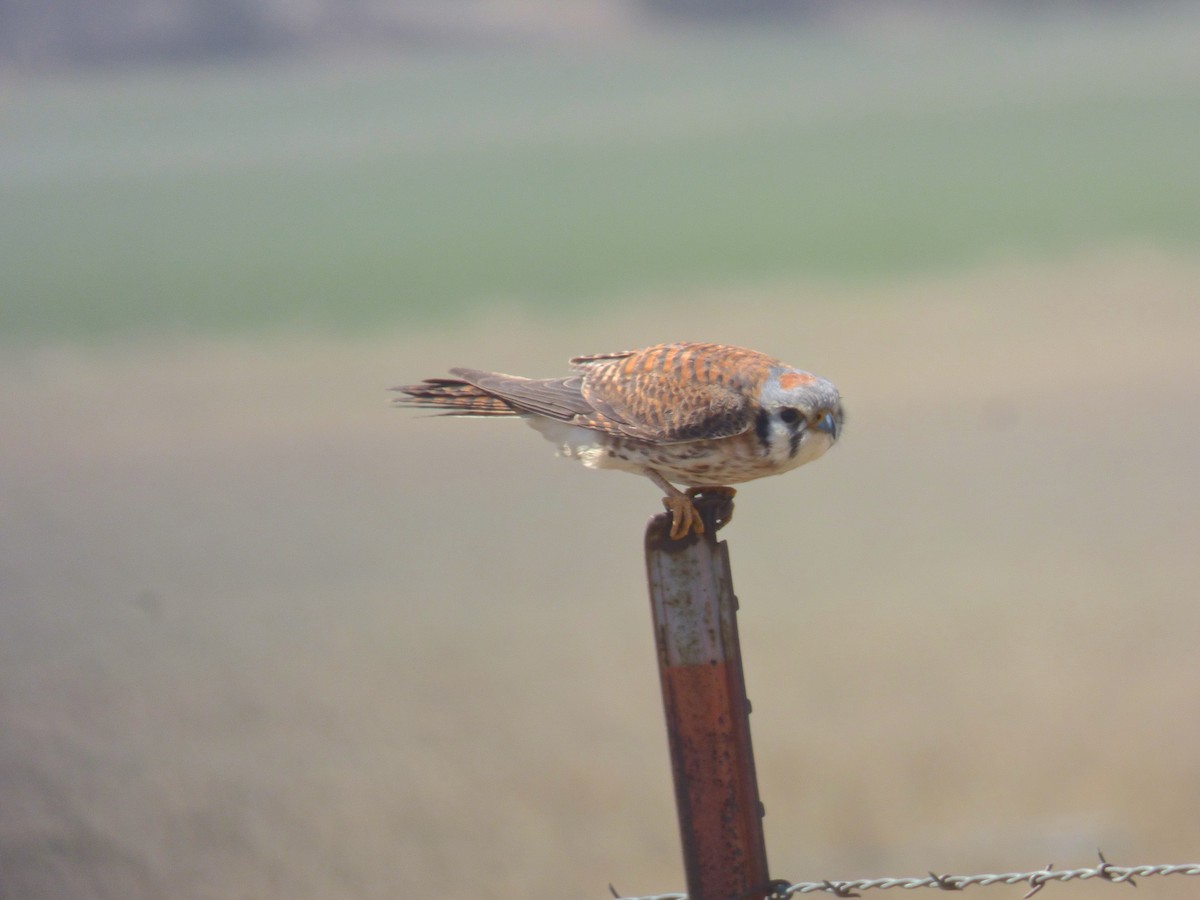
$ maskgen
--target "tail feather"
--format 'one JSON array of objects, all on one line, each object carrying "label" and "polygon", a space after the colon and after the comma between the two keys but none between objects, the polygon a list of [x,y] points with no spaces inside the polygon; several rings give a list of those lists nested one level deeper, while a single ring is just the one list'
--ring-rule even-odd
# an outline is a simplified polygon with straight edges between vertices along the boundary
[{"label": "tail feather", "polygon": [[394,404],[401,407],[443,410],[445,415],[458,416],[508,416],[517,415],[519,411],[508,402],[476,386],[457,379],[436,378],[426,380],[417,385],[399,386],[391,389],[404,395],[395,399]]}]

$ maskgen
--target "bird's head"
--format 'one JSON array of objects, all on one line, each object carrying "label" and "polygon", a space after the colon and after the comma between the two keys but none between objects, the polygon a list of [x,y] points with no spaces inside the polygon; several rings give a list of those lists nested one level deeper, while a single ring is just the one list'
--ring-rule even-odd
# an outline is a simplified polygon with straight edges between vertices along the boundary
[{"label": "bird's head", "polygon": [[761,392],[759,409],[756,415],[755,432],[764,453],[776,459],[782,467],[791,468],[818,458],[835,443],[841,433],[844,416],[839,391],[830,381],[807,372],[780,366],[773,368]]}]

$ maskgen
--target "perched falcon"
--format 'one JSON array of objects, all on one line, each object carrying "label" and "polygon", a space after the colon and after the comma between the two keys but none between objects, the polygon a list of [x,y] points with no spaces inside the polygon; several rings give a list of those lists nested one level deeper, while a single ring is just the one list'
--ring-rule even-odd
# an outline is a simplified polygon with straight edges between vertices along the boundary
[{"label": "perched falcon", "polygon": [[[820,457],[838,439],[844,417],[838,391],[831,382],[752,350],[712,343],[672,343],[641,349],[571,359],[574,374],[560,379],[532,379],[465,368],[450,369],[453,378],[433,378],[416,385],[398,387],[400,406],[438,409],[455,416],[519,416],[557,445],[562,455],[580,460],[590,468],[615,468],[646,475],[665,492],[664,505],[672,513],[672,539],[705,529],[692,499],[699,493],[736,493],[727,485],[785,472]],[[689,486],[687,494],[677,489],[671,482]]]}]

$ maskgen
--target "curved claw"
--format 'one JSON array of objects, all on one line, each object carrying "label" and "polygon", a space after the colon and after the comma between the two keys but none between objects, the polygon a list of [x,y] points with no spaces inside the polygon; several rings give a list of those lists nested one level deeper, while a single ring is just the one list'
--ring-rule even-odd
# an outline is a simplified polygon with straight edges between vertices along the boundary
[{"label": "curved claw", "polygon": [[663,497],[664,507],[672,514],[672,521],[670,536],[671,540],[680,540],[693,531],[698,535],[704,533],[704,524],[691,498],[683,494],[677,494]]}]

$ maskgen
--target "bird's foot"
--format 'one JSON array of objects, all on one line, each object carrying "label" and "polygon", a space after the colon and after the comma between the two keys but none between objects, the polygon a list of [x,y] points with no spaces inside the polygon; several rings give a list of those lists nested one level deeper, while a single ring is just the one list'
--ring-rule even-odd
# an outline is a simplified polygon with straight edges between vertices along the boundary
[{"label": "bird's foot", "polygon": [[704,519],[697,505],[706,508],[716,529],[720,529],[731,520],[733,512],[733,499],[737,489],[724,486],[691,487],[684,493],[674,489],[663,500],[664,507],[673,515],[670,533],[671,540],[679,540],[691,533],[698,535],[705,533]]},{"label": "bird's foot", "polygon": [[677,491],[662,498],[663,504],[667,511],[671,513],[672,519],[670,534],[671,540],[680,540],[693,531],[698,535],[704,533],[704,524],[692,498],[686,494]]}]

